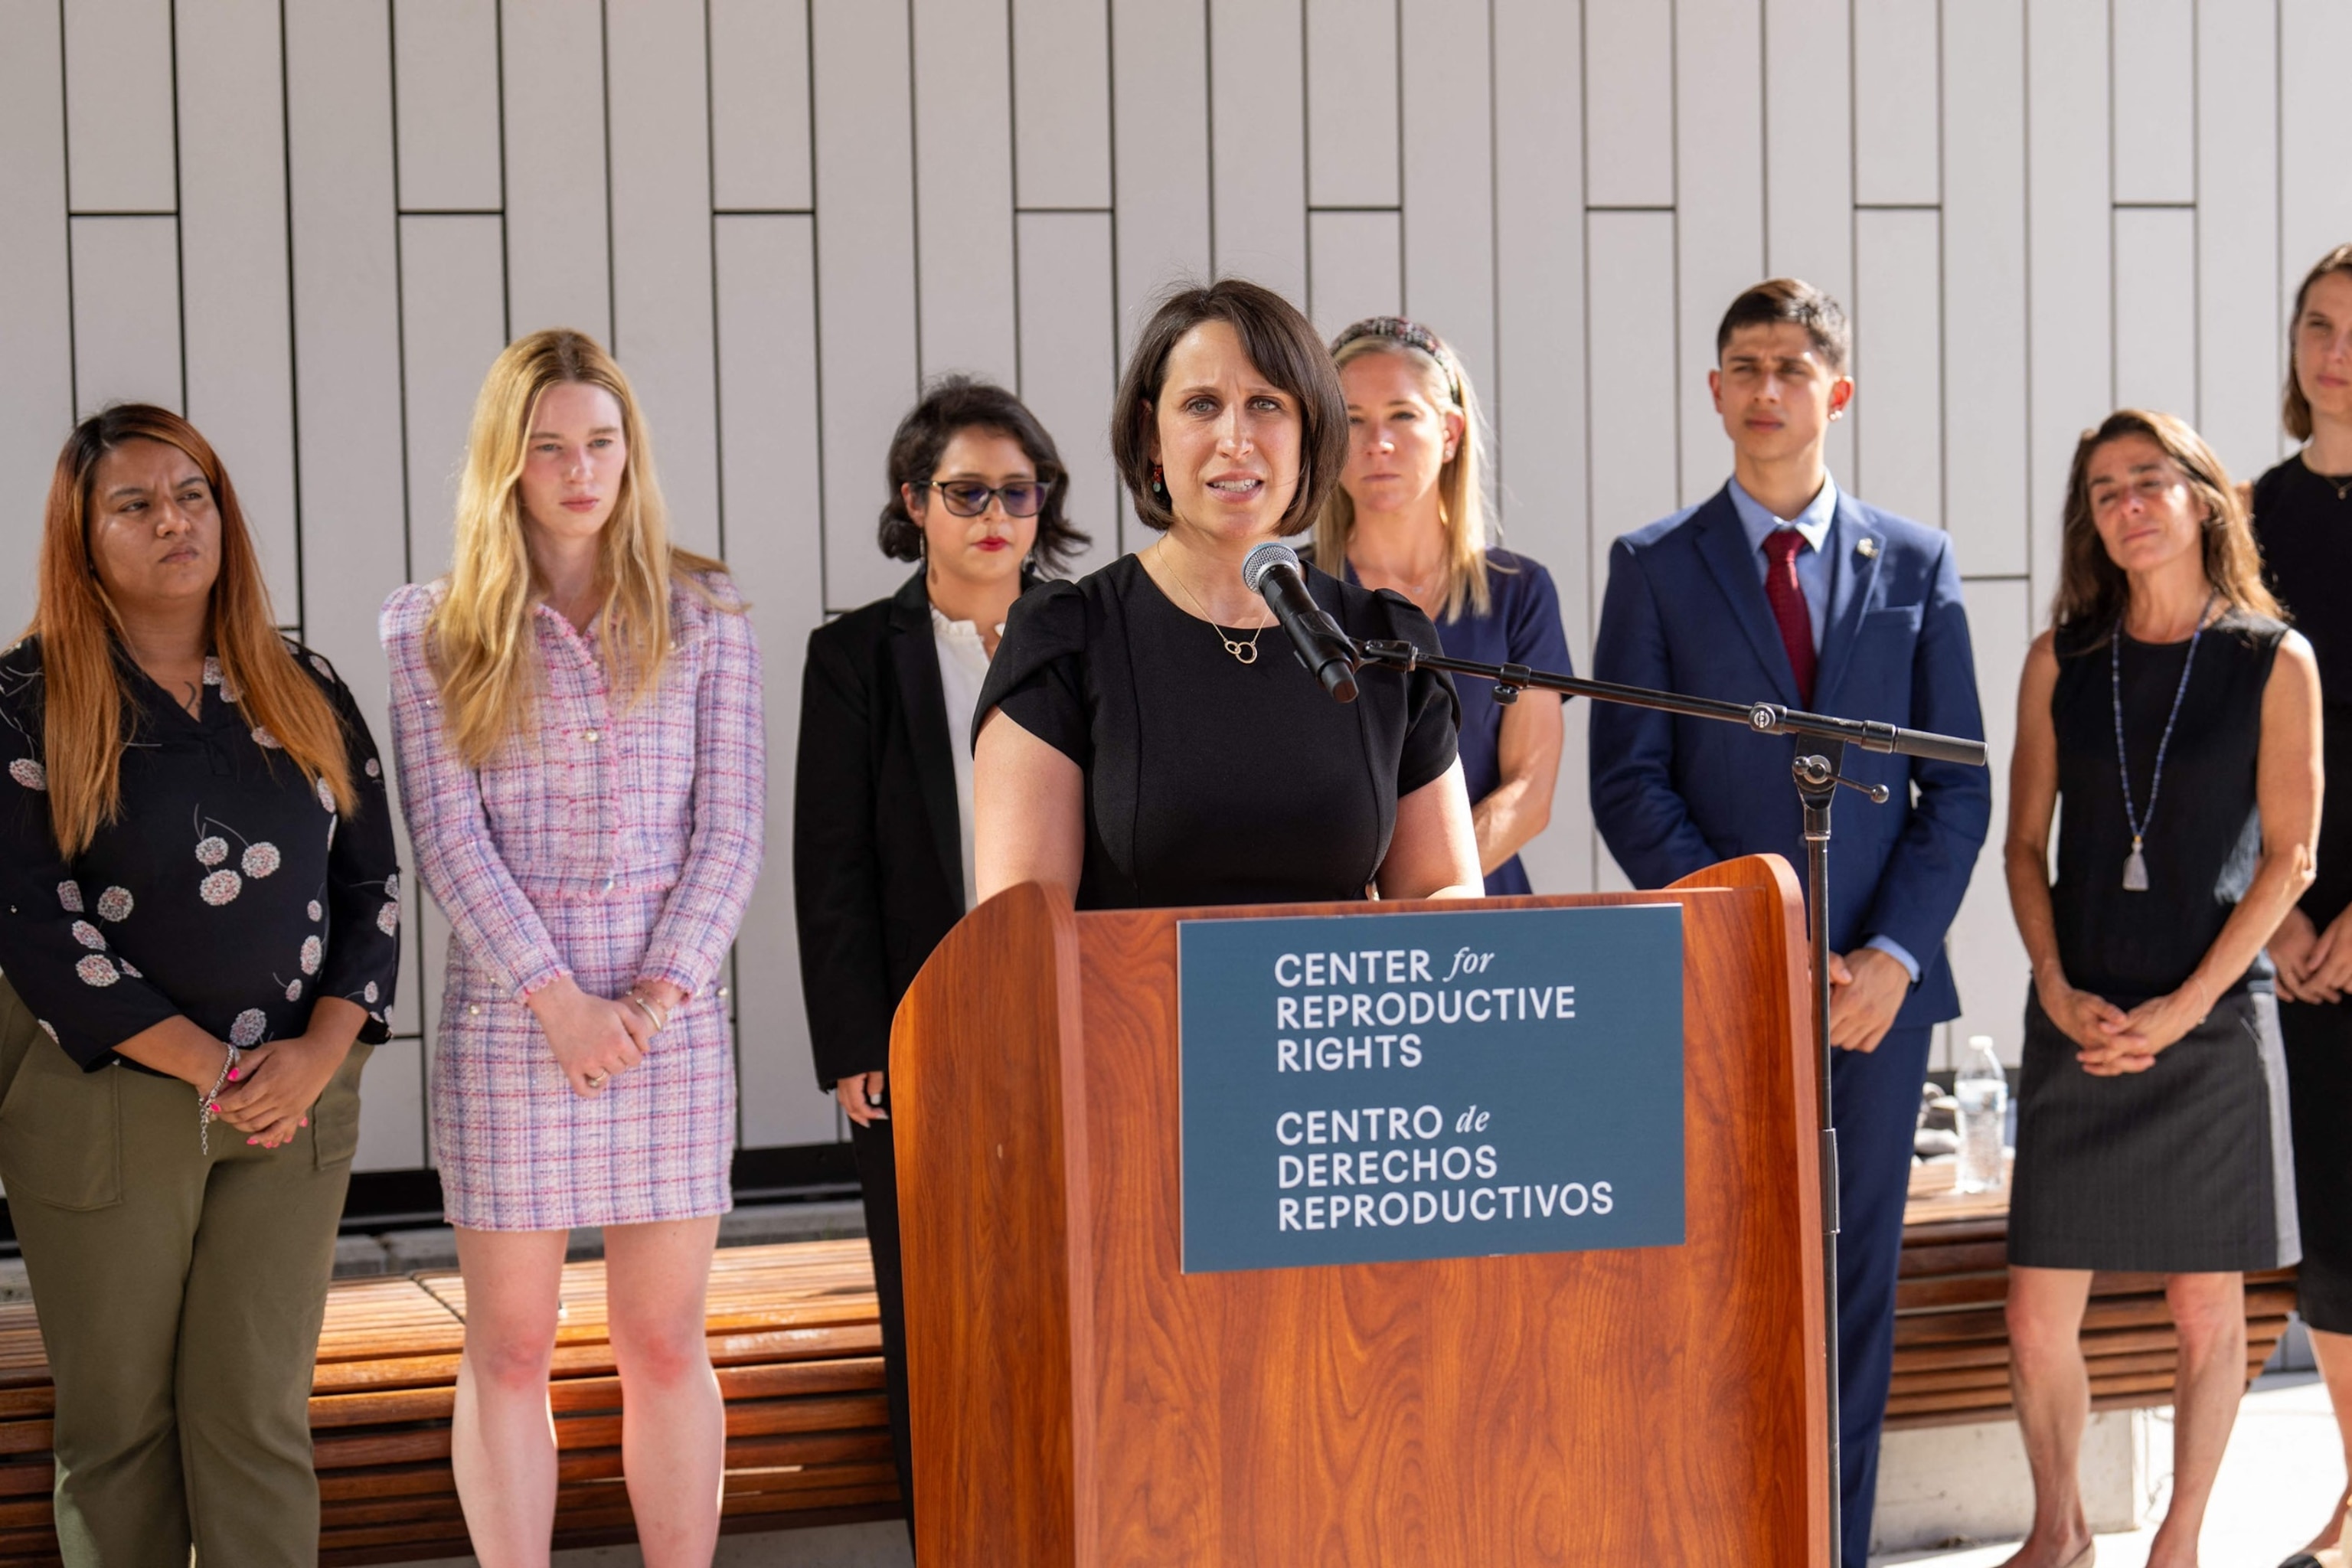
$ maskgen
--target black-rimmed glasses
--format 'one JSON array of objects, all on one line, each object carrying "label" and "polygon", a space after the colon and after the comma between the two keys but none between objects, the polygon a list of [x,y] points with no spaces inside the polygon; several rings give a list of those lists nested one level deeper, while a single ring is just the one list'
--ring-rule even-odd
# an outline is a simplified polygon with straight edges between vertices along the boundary
[{"label": "black-rimmed glasses", "polygon": [[972,480],[924,481],[913,488],[937,490],[950,514],[966,518],[979,517],[985,512],[992,497],[1009,518],[1029,518],[1039,514],[1047,489],[1038,481],[1013,481],[994,488]]}]

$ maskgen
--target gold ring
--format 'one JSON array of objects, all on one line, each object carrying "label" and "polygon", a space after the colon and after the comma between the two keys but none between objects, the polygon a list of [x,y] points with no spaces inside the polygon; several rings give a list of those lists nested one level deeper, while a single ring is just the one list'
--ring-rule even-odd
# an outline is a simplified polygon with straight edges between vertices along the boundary
[{"label": "gold ring", "polygon": [[586,1081],[592,1089],[601,1089],[608,1080],[608,1075],[587,1075]]}]

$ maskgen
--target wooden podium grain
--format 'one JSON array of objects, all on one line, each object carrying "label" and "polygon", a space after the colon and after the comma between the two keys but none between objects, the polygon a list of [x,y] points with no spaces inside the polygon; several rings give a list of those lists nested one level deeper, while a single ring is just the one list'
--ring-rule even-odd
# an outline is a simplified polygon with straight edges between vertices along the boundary
[{"label": "wooden podium grain", "polygon": [[[919,1560],[929,1568],[1172,1564],[1269,1568],[1540,1564],[1812,1566],[1827,1550],[1818,1181],[1801,894],[1787,863],[1769,856],[1726,863],[1663,892],[1435,903],[1075,913],[1060,893],[1027,885],[989,900],[956,927],[922,972],[898,1015],[891,1048],[909,1342]],[[1184,919],[1664,902],[1685,906],[1686,1242],[1669,1247],[1189,1275],[1182,1273],[1176,922]]]}]

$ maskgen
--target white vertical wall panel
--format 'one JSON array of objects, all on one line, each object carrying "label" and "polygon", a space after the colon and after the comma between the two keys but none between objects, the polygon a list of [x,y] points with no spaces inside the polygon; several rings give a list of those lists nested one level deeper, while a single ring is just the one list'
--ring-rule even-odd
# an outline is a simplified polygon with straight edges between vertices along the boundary
[{"label": "white vertical wall panel", "polygon": [[767,860],[740,937],[735,973],[742,1137],[753,1146],[832,1141],[832,1104],[814,1080],[801,991],[790,856],[802,656],[809,632],[824,619],[823,576],[814,568],[819,511],[814,242],[809,217],[723,216],[716,224],[719,372],[725,446],[758,458],[729,465],[730,566],[751,607],[766,675],[768,753]]},{"label": "white vertical wall panel", "polygon": [[1316,206],[1391,207],[1401,200],[1399,87],[1399,0],[1306,0],[1307,97],[1310,201]]},{"label": "white vertical wall panel", "polygon": [[2312,265],[2333,247],[2352,240],[2352,162],[2343,153],[2343,61],[2352,58],[2352,7],[2336,0],[2277,0],[2279,37],[2278,158],[2280,188],[2287,194],[2279,215],[2282,283],[2281,319],[2293,307],[2294,291]]},{"label": "white vertical wall panel", "polygon": [[[1663,0],[1585,0],[1583,76],[1587,201],[1592,206],[1671,206],[1675,199],[1675,7]],[[1753,133],[1734,123],[1729,133],[1753,142]]]},{"label": "white vertical wall panel", "polygon": [[[1765,28],[1765,275],[1802,278],[1853,310],[1857,166],[1874,133],[1866,126],[1857,142],[1854,129],[1864,119],[1864,79],[1858,72],[1849,93],[1846,75],[1822,67],[1861,49],[1864,17],[1916,11],[1923,0],[1902,0],[1891,6],[1864,6],[1850,16],[1846,0],[1769,0]],[[1825,457],[1832,474],[1853,474],[1854,426],[1843,421],[1832,428]],[[1930,26],[1927,155],[1933,192],[1932,0],[1925,0]]]},{"label": "white vertical wall panel", "polygon": [[1943,7],[1943,100],[1946,116],[1943,201],[1943,276],[1966,281],[1966,369],[1944,409],[1944,449],[1958,458],[1947,465],[1945,524],[1955,536],[1967,572],[2021,576],[2028,569],[2032,500],[2028,478],[2028,294],[2026,279],[2025,122],[2021,76],[2024,45],[2023,0],[1973,0]]},{"label": "white vertical wall panel", "polygon": [[551,327],[577,328],[610,345],[612,330],[610,247],[612,239],[611,190],[605,159],[608,138],[604,92],[588,89],[607,80],[602,0],[502,0],[502,121],[507,258],[507,321],[513,337]]},{"label": "white vertical wall panel", "polygon": [[[1548,566],[1559,593],[1566,641],[1581,671],[1587,668],[1591,616],[1583,567],[1587,546],[1584,378],[1575,371],[1585,363],[1580,26],[1574,8],[1539,0],[1499,0],[1493,16],[1496,318],[1510,329],[1499,336],[1495,370],[1481,386],[1497,435],[1496,488],[1507,544]],[[1592,886],[1593,837],[1585,786],[1588,751],[1585,715],[1570,705],[1551,825],[1522,851],[1532,882],[1549,891],[1580,891]]]},{"label": "white vertical wall panel", "polygon": [[[397,111],[398,199],[403,209],[497,211],[502,199],[499,152],[499,40],[497,0],[394,0],[391,8]],[[381,24],[356,5],[335,5],[325,16],[288,15],[288,29],[329,19],[357,30],[373,31]]]},{"label": "white vertical wall panel", "polygon": [[181,304],[185,342],[186,413],[215,445],[234,478],[278,619],[291,625],[301,616],[294,474],[294,413],[279,12],[277,0],[179,0],[178,21],[181,188]]},{"label": "white vertical wall panel", "polygon": [[[310,543],[302,561],[304,640],[331,659],[362,707],[380,748],[389,756],[388,674],[378,647],[375,618],[384,598],[409,577],[403,426],[397,217],[394,210],[392,42],[383,8],[297,7],[286,16],[289,218],[291,233],[295,396],[300,411],[299,503]],[[414,920],[403,923],[403,973],[391,1021],[395,1036],[417,1032],[419,954]],[[369,1136],[379,1121],[377,1085],[421,1069],[413,1046],[383,1051],[370,1067]],[[409,1131],[415,1148],[398,1165],[422,1161],[422,1125]],[[402,824],[395,816],[403,866],[414,867]]]},{"label": "white vertical wall panel", "polygon": [[1453,345],[1472,375],[1485,383],[1495,365],[1494,199],[1489,8],[1485,0],[1401,0],[1405,58],[1412,62],[1412,87],[1404,96],[1404,292],[1407,312],[1432,324]]},{"label": "white vertical wall panel", "polygon": [[0,622],[11,636],[28,620],[33,605],[31,563],[37,552],[50,471],[75,416],[62,89],[62,34],[58,7],[47,0],[0,0],[0,211],[9,216],[0,228],[0,362],[9,372],[0,379],[0,557],[20,564],[0,583]]},{"label": "white vertical wall panel", "polygon": [[1210,194],[1205,0],[1112,0],[1117,276],[1123,351],[1148,317],[1152,300],[1174,281],[1205,277],[1213,253]]},{"label": "white vertical wall panel", "polygon": [[[1586,383],[1591,531],[1585,576],[1595,624],[1606,583],[1611,545],[1617,537],[1679,510],[1676,416],[1679,383],[1675,351],[1677,331],[1675,268],[1677,247],[1675,214],[1593,211],[1586,220],[1587,298],[1597,302],[1589,314]],[[1632,885],[1594,834],[1594,885],[1601,889],[1622,889]],[[1570,709],[1570,722],[1590,729],[1589,705],[1583,714]]]},{"label": "white vertical wall panel", "polygon": [[1023,207],[1108,209],[1111,204],[1109,5],[1103,0],[1012,0],[1013,27],[1012,100],[1014,117],[1017,195]]},{"label": "white vertical wall panel", "polygon": [[[1855,426],[1854,491],[1872,504],[1936,527],[1943,522],[1943,374],[1939,217],[1933,210],[1864,210],[1856,214],[1855,368],[1858,395],[1847,421]],[[1972,565],[1964,546],[1960,559],[1964,572]]]},{"label": "white vertical wall panel", "polygon": [[710,0],[709,10],[713,203],[719,210],[806,209],[813,204],[810,145],[808,16],[805,0]]},{"label": "white vertical wall panel", "polygon": [[[1853,181],[1854,199],[1863,205],[1927,205],[1940,200],[1940,165],[1938,0],[1867,0],[1852,10]],[[1771,91],[1799,97],[1829,89],[1845,78],[1835,52],[1816,52],[1808,61],[1779,56],[1776,44]],[[1769,27],[1776,36],[1782,28],[1783,0],[1771,0]]]},{"label": "white vertical wall panel", "polygon": [[1017,379],[1012,128],[1007,107],[970,90],[973,83],[1007,80],[1010,66],[1005,0],[915,0],[912,5],[917,240],[920,362],[926,376],[960,369],[1010,385]]},{"label": "white vertical wall panel", "polygon": [[2119,203],[2191,203],[2198,198],[2195,134],[2197,124],[2196,14],[2199,0],[2133,0],[2129,5],[2115,7],[2110,32],[2113,92],[2113,196]]},{"label": "white vertical wall panel", "polygon": [[2280,298],[2277,12],[2274,0],[2202,0],[2198,11],[2198,98],[2197,313],[2200,429],[2234,476],[2251,479],[2274,460],[2284,441],[2276,406],[2285,370],[2282,323],[2292,300]]},{"label": "white vertical wall panel", "polygon": [[1353,321],[1370,315],[1401,313],[1403,308],[1401,218],[1397,213],[1379,211],[1314,212],[1310,217],[1310,279],[1307,308],[1311,320],[1327,341]]},{"label": "white vertical wall panel", "polygon": [[1586,266],[1590,297],[1608,303],[1590,315],[1587,371],[1591,536],[1588,573],[1596,626],[1611,545],[1616,538],[1679,510],[1675,412],[1678,383],[1673,348],[1676,328],[1674,270],[1676,244],[1673,214],[1605,212],[1588,217]]},{"label": "white vertical wall panel", "polygon": [[1992,1036],[2001,1060],[2013,1066],[2021,1061],[2021,1020],[2031,970],[2008,903],[2001,849],[2008,804],[2008,762],[2014,749],[2017,694],[2028,646],[2040,628],[2045,595],[2021,580],[1969,582],[1965,589],[1987,742],[1991,758],[1991,826],[1969,886],[1947,942],[1963,1012],[1944,1032],[1961,1042],[1974,1033]]},{"label": "white vertical wall panel", "polygon": [[1054,212],[1021,214],[1017,226],[1022,325],[1020,395],[1053,437],[1072,479],[1065,511],[1072,525],[1092,536],[1088,550],[1066,569],[1077,576],[1114,561],[1120,552],[1120,492],[1109,446],[1110,405],[1118,374],[1117,306],[1113,296],[1111,218],[1108,214]]},{"label": "white vertical wall panel", "polygon": [[507,341],[499,218],[475,216],[411,216],[400,219],[403,380],[406,447],[409,576],[424,582],[446,574],[450,563],[455,504],[473,405],[487,373]]},{"label": "white vertical wall panel", "polygon": [[2157,408],[2198,425],[2196,215],[2191,209],[2118,207],[2114,214],[2115,403],[2118,405]]},{"label": "white vertical wall panel", "polygon": [[70,221],[76,416],[84,416],[110,403],[141,401],[182,410],[184,395],[180,329],[177,220],[169,216],[78,216]]},{"label": "white vertical wall panel", "polygon": [[1763,276],[1761,0],[1675,0],[1676,207],[1681,434],[1680,468],[1683,502],[1692,504],[1718,489],[1730,472],[1732,451],[1714,409],[1706,374],[1713,363],[1716,330],[1731,300]]},{"label": "white vertical wall panel", "polygon": [[64,18],[66,110],[71,205],[74,212],[163,212],[177,206],[172,0],[74,0],[58,7]]},{"label": "white vertical wall panel", "polygon": [[608,9],[614,346],[642,404],[659,454],[659,477],[677,542],[714,554],[720,547],[706,42],[702,0],[635,0]]},{"label": "white vertical wall panel", "polygon": [[812,26],[815,133],[817,326],[824,398],[822,464],[824,479],[825,604],[835,610],[856,607],[896,588],[898,567],[872,549],[872,525],[887,442],[919,382],[908,30],[905,9],[849,0],[813,0]]},{"label": "white vertical wall panel", "polygon": [[2032,280],[2028,322],[2030,349],[2032,563],[2038,590],[2054,587],[2065,478],[2078,434],[2110,411],[2112,401],[2111,275],[2106,93],[2107,11],[2105,0],[2038,0],[2027,9],[2029,265]]},{"label": "white vertical wall panel", "polygon": [[1307,286],[1307,135],[1303,82],[1301,0],[1210,0],[1211,162],[1214,271],[1250,278],[1300,303]]}]

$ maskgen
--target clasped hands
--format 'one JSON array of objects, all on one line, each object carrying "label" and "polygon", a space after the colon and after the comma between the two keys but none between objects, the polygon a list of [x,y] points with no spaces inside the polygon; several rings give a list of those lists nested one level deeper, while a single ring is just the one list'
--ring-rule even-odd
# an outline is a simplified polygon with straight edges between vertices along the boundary
[{"label": "clasped hands", "polygon": [[2352,990],[2352,932],[2344,915],[2339,915],[2322,934],[2300,908],[2291,909],[2266,946],[2276,968],[2276,986],[2281,998],[2297,1003],[2336,1003]]},{"label": "clasped hands", "polygon": [[224,1082],[210,1107],[218,1119],[246,1134],[247,1144],[273,1150],[290,1142],[309,1121],[308,1113],[349,1054],[352,1032],[341,1029],[325,1037],[310,1033],[261,1044],[240,1053],[233,1079]]},{"label": "clasped hands", "polygon": [[2107,1077],[2143,1072],[2152,1066],[2157,1056],[2201,1023],[2211,1008],[2202,982],[2193,977],[2174,992],[2145,1002],[2127,1012],[2093,993],[2075,988],[2055,973],[2036,979],[2036,994],[2049,1018],[2078,1047],[2077,1060],[2088,1075]]},{"label": "clasped hands", "polygon": [[605,1088],[611,1078],[637,1065],[652,1048],[653,1040],[688,997],[677,985],[659,980],[641,981],[621,998],[603,998],[584,993],[570,976],[563,976],[530,994],[528,1002],[546,1034],[558,1064],[577,1097],[593,1098]]},{"label": "clasped hands", "polygon": [[1867,1053],[1874,1050],[1891,1027],[1910,991],[1911,976],[1902,963],[1880,948],[1863,947],[1847,955],[1831,953],[1828,965],[1831,986],[1830,1037],[1833,1047]]}]

